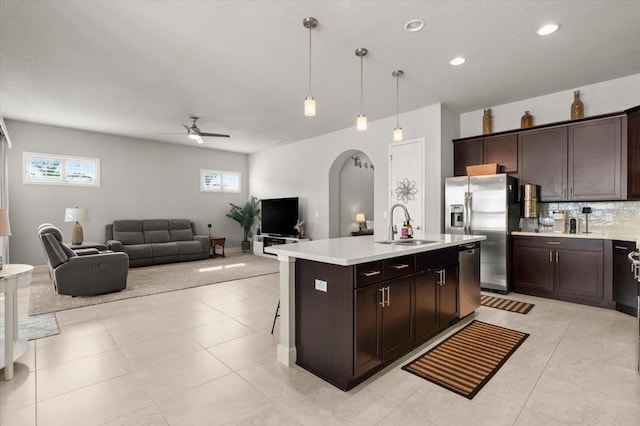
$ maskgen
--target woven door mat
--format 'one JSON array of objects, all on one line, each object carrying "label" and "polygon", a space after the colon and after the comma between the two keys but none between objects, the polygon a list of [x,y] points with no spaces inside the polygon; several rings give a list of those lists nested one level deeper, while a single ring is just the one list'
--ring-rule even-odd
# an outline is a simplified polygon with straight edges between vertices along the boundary
[{"label": "woven door mat", "polygon": [[475,320],[424,354],[401,368],[471,400],[525,340],[530,335],[528,334]]},{"label": "woven door mat", "polygon": [[506,299],[492,296],[481,295],[481,305],[485,306],[523,314],[527,314],[535,305],[533,304]]}]

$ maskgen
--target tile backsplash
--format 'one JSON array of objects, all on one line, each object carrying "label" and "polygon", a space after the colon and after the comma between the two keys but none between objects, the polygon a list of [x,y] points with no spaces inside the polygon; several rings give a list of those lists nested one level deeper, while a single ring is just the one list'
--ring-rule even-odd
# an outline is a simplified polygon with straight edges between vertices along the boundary
[{"label": "tile backsplash", "polygon": [[595,232],[599,231],[608,232],[614,232],[623,235],[627,234],[632,235],[637,235],[640,231],[640,201],[622,201],[618,202],[569,202],[547,203],[539,203],[538,205],[541,218],[551,218],[553,211],[567,211],[567,221],[574,217],[579,223],[578,229],[584,229],[585,219],[586,215],[582,213],[582,207],[592,207],[592,212],[589,216],[589,230]]}]

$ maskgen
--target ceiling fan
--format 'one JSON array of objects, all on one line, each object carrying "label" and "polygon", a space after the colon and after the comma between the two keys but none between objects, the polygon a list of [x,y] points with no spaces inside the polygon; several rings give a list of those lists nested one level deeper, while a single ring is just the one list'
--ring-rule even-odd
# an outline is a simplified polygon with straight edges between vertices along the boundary
[{"label": "ceiling fan", "polygon": [[187,131],[187,136],[191,139],[195,140],[198,144],[202,144],[204,142],[202,137],[220,137],[229,138],[231,135],[223,134],[202,132],[198,127],[196,123],[199,118],[200,117],[194,116],[189,117],[192,121],[191,126],[183,125]]}]

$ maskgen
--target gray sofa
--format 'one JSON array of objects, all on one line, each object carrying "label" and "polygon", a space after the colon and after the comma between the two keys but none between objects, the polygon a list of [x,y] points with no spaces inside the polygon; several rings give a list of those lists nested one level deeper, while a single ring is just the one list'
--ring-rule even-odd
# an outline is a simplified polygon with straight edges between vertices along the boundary
[{"label": "gray sofa", "polygon": [[124,253],[100,252],[96,249],[86,249],[75,251],[63,242],[62,232],[52,224],[42,224],[37,231],[42,244],[49,268],[49,273],[58,294],[74,296],[90,296],[119,291],[126,288],[128,272],[128,256]]},{"label": "gray sofa", "polygon": [[135,267],[195,260],[208,259],[210,252],[210,237],[195,235],[193,223],[187,219],[151,219],[149,220],[116,220],[112,224],[106,225],[105,234],[108,249],[117,252],[125,252],[129,257],[129,267]]}]

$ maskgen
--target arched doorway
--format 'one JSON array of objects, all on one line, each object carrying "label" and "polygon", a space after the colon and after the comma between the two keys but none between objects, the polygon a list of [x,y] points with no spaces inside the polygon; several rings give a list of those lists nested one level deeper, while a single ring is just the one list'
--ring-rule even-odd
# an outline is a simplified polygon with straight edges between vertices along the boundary
[{"label": "arched doorway", "polygon": [[329,172],[329,234],[330,238],[350,236],[350,232],[358,230],[358,224],[356,220],[356,213],[364,213],[367,221],[374,221],[374,178],[375,166],[364,152],[357,150],[350,150],[342,153],[334,161]]}]

